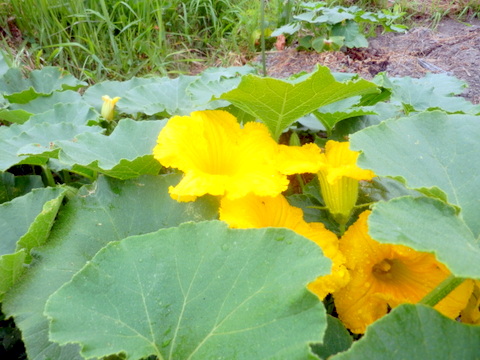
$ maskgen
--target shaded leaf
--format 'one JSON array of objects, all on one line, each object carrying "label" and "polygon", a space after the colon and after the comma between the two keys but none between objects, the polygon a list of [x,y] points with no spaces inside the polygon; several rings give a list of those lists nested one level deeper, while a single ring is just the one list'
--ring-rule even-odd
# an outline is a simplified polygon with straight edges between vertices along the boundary
[{"label": "shaded leaf", "polygon": [[84,359],[78,354],[79,348],[75,345],[59,346],[48,341],[48,322],[43,314],[45,303],[50,295],[70,279],[79,270],[103,247],[111,241],[120,240],[128,236],[152,232],[165,227],[172,227],[186,221],[199,221],[216,217],[218,205],[209,198],[205,197],[193,203],[179,203],[171,199],[168,193],[168,187],[178,183],[180,176],[170,175],[168,176],[146,176],[130,181],[122,181],[101,177],[93,185],[85,186],[63,207],[53,228],[47,245],[36,250],[36,259],[20,281],[6,295],[2,309],[7,316],[14,316],[17,327],[21,330],[29,359],[36,360],[44,359],[71,360]]},{"label": "shaded leaf", "polygon": [[61,204],[65,193],[65,188],[47,188],[35,189],[31,192],[23,196],[18,197],[11,201],[0,205],[0,231],[2,234],[0,245],[0,301],[5,293],[16,281],[24,269],[24,263],[30,263],[30,250],[36,247],[43,245],[47,239],[55,217]]},{"label": "shaded leaf", "polygon": [[294,83],[272,78],[263,78],[252,75],[244,76],[238,88],[223,94],[220,98],[229,101],[241,109],[251,114],[265,123],[274,137],[278,139],[282,132],[292,124],[297,119],[323,106],[349,97],[378,91],[376,85],[363,79],[344,83],[336,81],[327,67],[318,67],[318,69],[308,77]]},{"label": "shaded leaf", "polygon": [[331,360],[364,359],[374,360],[435,359],[477,359],[480,352],[480,327],[465,325],[445,317],[429,306],[405,304],[394,308],[392,312],[368,327],[365,336],[354,344],[347,352],[334,356]]},{"label": "shaded leaf", "polygon": [[205,222],[197,224],[190,223],[138,237],[130,238],[110,244],[99,252],[71,281],[51,296],[46,305],[46,315],[52,319],[50,338],[63,344],[78,341],[86,358],[99,357],[123,352],[129,360],[154,355],[162,359],[204,359],[214,357],[229,359],[265,359],[272,358],[305,359],[310,357],[309,342],[321,340],[325,326],[324,309],[320,301],[305,286],[320,274],[329,272],[329,261],[322,256],[320,248],[312,242],[287,229],[228,229],[226,224],[219,222]]},{"label": "shaded leaf", "polygon": [[324,336],[323,340],[321,344],[316,344],[312,345],[312,349],[314,353],[322,359],[327,359],[331,356],[340,352],[345,351],[351,347],[353,341],[351,336],[344,326],[340,320],[330,315],[327,315],[327,329]]},{"label": "shaded leaf", "polygon": [[0,174],[0,204],[14,199],[15,198],[26,194],[35,188],[40,188],[44,187],[43,182],[41,176],[37,175],[16,176],[11,173],[5,172]]}]

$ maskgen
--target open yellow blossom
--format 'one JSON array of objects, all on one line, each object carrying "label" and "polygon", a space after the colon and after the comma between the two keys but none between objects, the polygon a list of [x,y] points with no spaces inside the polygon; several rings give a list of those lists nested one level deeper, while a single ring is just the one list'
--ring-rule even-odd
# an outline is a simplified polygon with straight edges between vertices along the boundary
[{"label": "open yellow blossom", "polygon": [[282,174],[290,175],[300,173],[315,173],[318,171],[322,157],[320,148],[315,143],[308,143],[301,146],[295,146],[279,145],[276,159],[277,167]]},{"label": "open yellow blossom", "polygon": [[302,210],[290,205],[283,195],[275,197],[260,197],[251,195],[242,198],[231,200],[226,198],[222,199],[220,210],[220,219],[228,223],[231,228],[252,228],[275,227],[282,227],[290,229],[303,236],[313,241],[322,248],[323,253],[332,260],[332,271],[330,275],[320,276],[307,287],[320,298],[322,299],[329,293],[331,293],[344,286],[349,281],[349,275],[347,270],[344,265],[345,259],[338,248],[338,239],[336,235],[325,228],[324,224],[318,223],[308,223],[304,221]]},{"label": "open yellow blossom", "polygon": [[358,198],[358,188],[359,180],[371,180],[375,175],[372,171],[359,168],[356,164],[359,152],[350,150],[349,146],[349,142],[338,142],[331,140],[326,143],[325,153],[321,153],[320,168],[318,174],[322,195],[327,207],[334,218],[340,225],[345,225],[348,221]]},{"label": "open yellow blossom", "polygon": [[[389,308],[395,307],[403,303],[417,303],[451,274],[444,265],[437,261],[433,254],[419,252],[405,246],[377,243],[368,234],[367,221],[370,211],[364,211],[359,218],[347,231],[340,240],[340,249],[346,258],[346,265],[350,273],[351,280],[345,287],[334,293],[334,297],[337,313],[344,324],[354,333],[364,333],[367,326],[387,313]],[[465,281],[434,307],[448,317],[455,318],[466,306],[474,284],[470,281]]]},{"label": "open yellow blossom", "polygon": [[178,185],[169,189],[171,196],[178,201],[194,201],[196,197],[208,194],[219,196],[226,196],[233,199],[252,193],[262,196],[276,196],[287,188],[288,182],[286,176],[278,171],[275,160],[278,152],[278,145],[271,137],[266,126],[260,123],[250,122],[241,128],[235,117],[226,111],[216,110],[192,112],[190,116],[173,116],[159,134],[156,146],[153,151],[156,159],[165,166],[176,168],[184,172],[184,176]]},{"label": "open yellow blossom", "polygon": [[462,322],[471,324],[480,325],[480,281],[474,281],[474,288],[471,296],[469,300],[466,308],[461,312],[461,316]]},{"label": "open yellow blossom", "polygon": [[108,121],[112,121],[114,116],[114,109],[117,102],[121,99],[120,97],[116,97],[112,99],[108,95],[104,95],[103,97],[102,95],[103,104],[101,110],[101,114],[104,119]]}]

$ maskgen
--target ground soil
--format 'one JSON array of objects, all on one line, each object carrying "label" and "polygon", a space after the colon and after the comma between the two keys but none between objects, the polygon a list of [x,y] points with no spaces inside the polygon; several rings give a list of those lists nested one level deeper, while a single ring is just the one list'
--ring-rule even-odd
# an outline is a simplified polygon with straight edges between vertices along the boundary
[{"label": "ground soil", "polygon": [[381,34],[374,38],[369,38],[369,48],[351,49],[346,52],[326,52],[320,53],[301,51],[297,51],[293,45],[282,50],[269,52],[267,56],[267,71],[269,76],[280,78],[284,78],[301,71],[312,71],[317,64],[328,66],[333,72],[349,72],[356,73],[366,79],[370,79],[378,73],[384,71],[391,77],[403,77],[408,76],[416,78],[422,77],[429,72],[434,73],[448,73],[466,82],[468,87],[462,95],[470,101],[476,104],[480,104],[480,19],[472,19],[467,24],[445,17],[434,30],[426,25],[413,28],[403,34],[391,33]]}]

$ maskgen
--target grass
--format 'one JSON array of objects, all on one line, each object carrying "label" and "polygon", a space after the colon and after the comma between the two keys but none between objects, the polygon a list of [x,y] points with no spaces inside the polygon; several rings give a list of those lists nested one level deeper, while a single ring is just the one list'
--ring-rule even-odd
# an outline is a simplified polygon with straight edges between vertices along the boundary
[{"label": "grass", "polygon": [[[188,1],[170,0],[97,0],[27,0],[23,1],[9,0],[0,9],[0,17],[5,25],[8,18],[14,18],[16,27],[21,31],[24,42],[16,47],[25,49],[36,65],[51,64],[59,65],[83,80],[98,81],[106,79],[123,79],[146,74],[158,74],[165,75],[188,71],[191,63],[209,61],[225,54],[236,53],[253,53],[255,49],[250,36],[259,26],[259,2],[255,0],[192,0]],[[268,1],[270,14],[275,14],[282,0]],[[11,36],[9,26],[2,26],[7,36]]]},{"label": "grass", "polygon": [[[47,65],[61,66],[78,78],[92,83],[108,79],[125,80],[134,76],[155,75],[173,75],[211,66],[241,65],[254,56],[260,47],[260,0],[101,0],[6,0],[0,4],[0,36],[0,47],[10,50],[12,61],[31,69]],[[418,18],[427,19],[434,25],[447,15],[463,19],[480,15],[480,3],[476,0],[326,0],[331,5],[356,5],[372,11],[395,4],[409,14],[409,22],[416,22]],[[288,22],[295,13],[295,5],[299,0],[264,0],[266,8],[265,28],[272,30]]]}]

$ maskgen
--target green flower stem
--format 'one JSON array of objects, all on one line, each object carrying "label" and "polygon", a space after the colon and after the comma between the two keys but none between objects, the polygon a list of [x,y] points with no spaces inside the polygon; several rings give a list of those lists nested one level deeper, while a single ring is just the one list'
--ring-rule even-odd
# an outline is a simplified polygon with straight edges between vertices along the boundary
[{"label": "green flower stem", "polygon": [[50,169],[45,165],[42,166],[42,169],[46,182],[48,186],[55,187],[56,185],[53,175]]},{"label": "green flower stem", "polygon": [[442,282],[423,298],[423,299],[418,303],[434,307],[437,304],[459,286],[465,279],[463,278],[456,277],[453,275],[451,275]]}]

